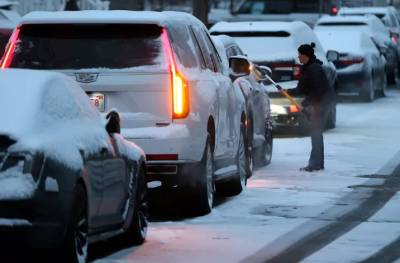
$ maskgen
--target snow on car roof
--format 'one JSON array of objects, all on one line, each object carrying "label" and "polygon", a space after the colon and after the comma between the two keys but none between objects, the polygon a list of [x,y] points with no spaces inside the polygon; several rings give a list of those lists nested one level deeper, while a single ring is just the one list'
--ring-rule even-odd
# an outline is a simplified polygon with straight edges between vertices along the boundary
[{"label": "snow on car roof", "polygon": [[303,27],[308,27],[304,22],[298,21],[286,22],[264,21],[251,21],[247,22],[220,22],[214,25],[210,30],[210,32],[239,32],[243,31],[260,32],[264,32],[268,31],[269,32],[286,31],[290,33],[305,28]]},{"label": "snow on car roof", "polygon": [[114,10],[100,11],[102,10],[91,10],[87,11],[70,11],[48,12],[32,12],[24,16],[20,24],[52,23],[125,23],[132,23],[155,24],[162,26],[166,25],[169,21],[186,21],[190,19],[199,21],[192,16],[184,12],[165,11],[161,12],[149,11],[136,11]]},{"label": "snow on car roof", "polygon": [[108,137],[105,127],[105,122],[96,109],[90,103],[88,97],[74,80],[60,73],[30,70],[12,69],[0,70],[0,134],[8,136],[18,142],[9,148],[9,151],[19,151],[44,152],[46,156],[57,160],[72,168],[79,168],[82,164],[81,156],[79,150],[83,150],[89,153],[94,152],[107,145],[100,145]]},{"label": "snow on car roof", "polygon": [[338,13],[341,14],[385,14],[388,12],[388,8],[386,7],[344,7],[340,9]]}]

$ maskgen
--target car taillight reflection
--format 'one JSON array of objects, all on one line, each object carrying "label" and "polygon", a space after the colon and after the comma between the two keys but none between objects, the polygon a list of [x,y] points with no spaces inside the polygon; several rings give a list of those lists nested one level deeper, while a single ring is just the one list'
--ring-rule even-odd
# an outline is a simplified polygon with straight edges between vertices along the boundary
[{"label": "car taillight reflection", "polygon": [[335,62],[335,66],[340,69],[341,68],[342,68],[357,64],[360,64],[364,62],[364,58],[360,57],[343,57],[339,59],[339,60]]},{"label": "car taillight reflection", "polygon": [[17,27],[10,38],[9,42],[6,48],[6,50],[2,59],[0,62],[0,68],[2,69],[9,68],[10,65],[14,54],[17,43],[17,42],[19,35],[20,29],[21,28]]},{"label": "car taillight reflection", "polygon": [[393,43],[397,45],[398,43],[399,37],[400,36],[396,33],[391,32],[391,39]]},{"label": "car taillight reflection", "polygon": [[183,74],[179,72],[177,66],[173,51],[168,35],[167,31],[164,27],[162,35],[162,41],[164,49],[167,59],[167,64],[169,68],[171,78],[172,92],[172,118],[175,119],[186,118],[189,113],[189,90],[188,83]]}]

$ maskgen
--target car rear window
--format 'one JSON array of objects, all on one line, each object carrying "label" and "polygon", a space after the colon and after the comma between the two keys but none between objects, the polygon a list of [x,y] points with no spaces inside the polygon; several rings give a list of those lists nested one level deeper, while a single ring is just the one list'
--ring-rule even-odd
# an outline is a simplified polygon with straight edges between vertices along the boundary
[{"label": "car rear window", "polygon": [[0,58],[2,57],[6,46],[10,37],[12,33],[12,31],[10,30],[1,30],[0,28]]},{"label": "car rear window", "polygon": [[35,24],[31,25],[24,25],[21,29],[17,46],[12,60],[11,67],[23,68],[46,69],[90,69],[94,68],[99,69],[119,69],[146,66],[152,66],[165,64],[162,54],[161,36],[162,32],[162,28],[156,25],[120,24],[86,24],[82,25],[68,24]]},{"label": "car rear window", "polygon": [[289,37],[290,35],[290,33],[286,31],[247,31],[227,32],[221,32],[215,31],[210,34],[212,35],[227,35],[233,37]]},{"label": "car rear window", "polygon": [[318,26],[363,26],[367,25],[366,23],[362,22],[321,22],[323,23],[319,23]]},{"label": "car rear window", "polygon": [[252,0],[250,1],[243,1],[243,4],[238,8],[237,12],[241,14],[273,14],[302,13],[302,12],[309,13],[315,13],[319,12],[319,8],[320,0],[278,0],[280,1],[272,0]]}]

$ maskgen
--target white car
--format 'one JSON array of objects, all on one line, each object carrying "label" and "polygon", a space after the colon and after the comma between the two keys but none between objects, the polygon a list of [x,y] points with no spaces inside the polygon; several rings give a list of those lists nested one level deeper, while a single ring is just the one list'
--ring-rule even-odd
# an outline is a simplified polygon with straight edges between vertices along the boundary
[{"label": "white car", "polygon": [[3,55],[4,49],[10,37],[13,30],[16,26],[21,17],[20,16],[17,12],[12,9],[15,5],[15,4],[8,1],[0,1],[0,57]]},{"label": "white car", "polygon": [[207,213],[212,209],[215,186],[225,194],[239,194],[246,184],[247,155],[244,130],[246,119],[244,98],[239,90],[233,88],[231,79],[222,73],[221,60],[205,26],[198,20],[189,14],[177,12],[89,11],[77,12],[36,12],[26,15],[15,32],[1,65],[3,67],[44,69],[60,71],[76,79],[102,113],[117,108],[121,116],[122,132],[125,138],[133,140],[145,151],[148,162],[148,180],[161,182],[165,186],[180,186],[189,191],[193,207],[199,215]]},{"label": "white car", "polygon": [[387,77],[389,84],[395,84],[397,80],[396,79],[399,71],[397,51],[397,47],[394,44],[391,39],[389,30],[385,26],[375,15],[366,15],[364,16],[353,15],[349,16],[325,16],[318,20],[314,28],[316,32],[321,29],[330,30],[330,28],[335,28],[348,31],[360,31],[365,32],[368,36],[373,37],[376,42],[378,48],[385,56],[387,61],[386,70]]},{"label": "white car", "polygon": [[[335,66],[331,62],[327,60],[326,54],[312,29],[303,22],[255,22],[219,22],[210,29],[211,35],[227,35],[233,37],[238,45],[249,58],[256,64],[270,67],[272,70],[272,77],[277,82],[283,82],[282,86],[289,89],[296,87],[297,82],[301,75],[301,66],[298,60],[298,47],[303,44],[309,44],[312,42],[316,43],[315,53],[318,59],[323,62],[323,67],[332,86],[335,85],[336,77],[336,71]],[[281,129],[294,128],[298,130],[307,130],[309,123],[302,113],[295,107],[274,88],[268,90],[269,95],[271,102],[271,113],[274,118],[274,125],[276,129]],[[331,109],[327,124],[327,128],[331,128],[335,127],[336,121],[336,105]]]}]

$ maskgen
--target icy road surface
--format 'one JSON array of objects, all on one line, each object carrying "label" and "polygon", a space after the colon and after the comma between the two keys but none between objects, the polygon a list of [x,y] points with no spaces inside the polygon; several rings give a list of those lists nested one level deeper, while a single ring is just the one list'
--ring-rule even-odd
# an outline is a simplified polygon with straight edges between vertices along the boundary
[{"label": "icy road surface", "polygon": [[[113,262],[117,263],[134,262],[260,262],[337,262],[376,262],[376,259],[386,257],[389,263],[399,258],[400,232],[400,195],[395,193],[400,189],[398,176],[392,176],[394,169],[400,162],[400,89],[389,90],[387,97],[378,99],[372,103],[343,103],[338,105],[337,120],[337,128],[325,133],[325,171],[311,173],[299,172],[298,168],[306,165],[310,150],[310,138],[275,138],[274,143],[273,161],[270,165],[255,171],[253,176],[248,182],[248,188],[238,196],[226,199],[219,199],[212,213],[203,217],[191,218],[181,218],[167,213],[151,222],[147,242],[142,246],[127,248],[112,242],[103,242],[92,246],[92,261],[98,263]],[[174,202],[163,208],[167,210],[175,210]]]}]

